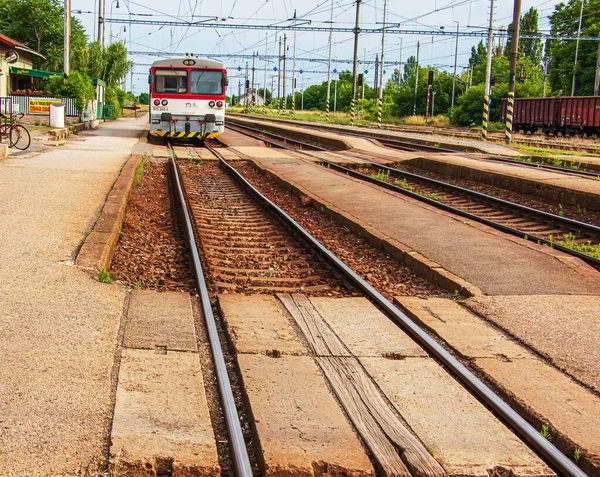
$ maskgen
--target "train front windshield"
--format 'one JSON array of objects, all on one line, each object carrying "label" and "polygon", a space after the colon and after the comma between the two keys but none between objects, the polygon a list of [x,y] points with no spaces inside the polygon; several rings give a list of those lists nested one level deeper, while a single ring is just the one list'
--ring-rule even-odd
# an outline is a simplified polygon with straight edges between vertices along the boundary
[{"label": "train front windshield", "polygon": [[223,95],[223,71],[207,70],[191,70],[190,82],[191,94]]},{"label": "train front windshield", "polygon": [[155,92],[160,93],[187,93],[187,84],[188,72],[185,70],[156,70],[155,75]]}]

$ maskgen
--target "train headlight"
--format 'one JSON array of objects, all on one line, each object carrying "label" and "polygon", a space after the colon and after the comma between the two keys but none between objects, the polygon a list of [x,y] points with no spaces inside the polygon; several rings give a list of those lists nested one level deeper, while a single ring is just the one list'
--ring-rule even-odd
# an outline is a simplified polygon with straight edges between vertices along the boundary
[{"label": "train headlight", "polygon": [[223,102],[221,101],[217,101],[216,104],[216,106],[220,108],[223,107]]},{"label": "train headlight", "polygon": [[211,107],[215,107],[215,101],[211,101],[208,103],[209,107],[213,108]]},{"label": "train headlight", "polygon": [[153,103],[155,106],[159,106],[160,105],[160,101],[159,99],[155,99]]},{"label": "train headlight", "polygon": [[168,105],[168,101],[165,99],[163,99],[161,103],[163,106],[167,106]]}]

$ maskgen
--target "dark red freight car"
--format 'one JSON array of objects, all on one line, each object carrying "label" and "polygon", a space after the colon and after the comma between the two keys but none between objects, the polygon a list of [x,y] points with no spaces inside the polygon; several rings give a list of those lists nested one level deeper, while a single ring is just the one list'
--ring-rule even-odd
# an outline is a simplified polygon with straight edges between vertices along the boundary
[{"label": "dark red freight car", "polygon": [[565,135],[587,134],[588,136],[593,134],[600,135],[600,96],[581,96],[579,97],[564,97],[560,98],[560,107],[559,130]]},{"label": "dark red freight car", "polygon": [[[555,98],[515,98],[513,109],[513,131],[518,132],[520,131],[525,133],[529,132],[533,133],[540,129],[547,134],[553,131],[558,123],[559,101]],[[505,122],[506,115],[507,99],[502,99],[501,121]]]},{"label": "dark red freight car", "polygon": [[[540,129],[547,135],[551,134],[556,135],[560,133],[564,135],[593,135],[600,136],[600,96],[583,96],[579,97],[541,98],[515,98],[513,110],[513,132],[533,133]],[[501,121],[505,123],[507,100],[502,98]]]}]

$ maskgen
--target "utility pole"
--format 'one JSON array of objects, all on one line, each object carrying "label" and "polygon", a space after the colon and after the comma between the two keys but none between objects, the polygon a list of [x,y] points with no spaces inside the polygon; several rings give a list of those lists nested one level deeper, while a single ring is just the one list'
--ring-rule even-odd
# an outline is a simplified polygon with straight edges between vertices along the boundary
[{"label": "utility pole", "polygon": [[106,0],[102,0],[102,46],[106,45],[105,44],[105,35],[106,15]]},{"label": "utility pole", "polygon": [[402,74],[402,38],[400,38],[399,56],[398,77],[398,85],[400,86]]},{"label": "utility pole", "polygon": [[594,88],[594,96],[598,96],[599,95],[600,83],[600,43],[599,41],[598,49],[597,62],[595,79]]},{"label": "utility pole", "polygon": [[244,103],[246,108],[250,107],[249,106],[249,74],[248,61],[246,61],[245,76],[245,99]]},{"label": "utility pole", "polygon": [[414,100],[413,111],[413,115],[417,115],[417,99],[418,87],[419,65],[419,57],[420,47],[420,43],[418,40],[417,47],[416,65],[415,80],[415,87]]},{"label": "utility pole", "polygon": [[453,81],[452,88],[451,107],[454,107],[455,103],[455,90],[456,86],[457,64],[457,55],[458,51],[459,33],[459,22],[457,21],[453,21],[458,24],[457,25],[456,34],[455,51],[454,66]]},{"label": "utility pole", "polygon": [[493,38],[493,26],[494,4],[494,0],[490,0],[490,10],[488,34],[487,51],[487,56],[486,77],[484,95],[483,119],[482,128],[482,139],[487,140],[487,128],[489,117],[489,102],[490,88],[491,68],[492,60]]},{"label": "utility pole", "polygon": [[241,82],[242,81],[238,80],[238,96],[237,101],[239,105],[240,103],[240,99],[242,95],[241,94],[242,89],[241,86]]},{"label": "utility pole", "polygon": [[277,103],[278,115],[281,114],[281,71],[282,49],[282,40],[280,35],[279,40],[279,45],[278,68],[278,80],[277,87],[278,85],[277,96]]},{"label": "utility pole", "polygon": [[255,100],[255,59],[258,55],[258,52],[256,52],[256,55],[253,51],[253,56],[252,75],[251,88],[252,102],[256,101]]},{"label": "utility pole", "polygon": [[285,115],[287,107],[286,86],[287,79],[286,77],[287,69],[286,65],[287,59],[287,36],[288,35],[284,34],[283,47],[283,74],[282,72],[283,80],[282,92],[283,96],[283,112]]},{"label": "utility pole", "polygon": [[518,55],[518,47],[520,31],[520,22],[521,0],[514,0],[513,19],[513,25],[511,43],[510,68],[508,94],[506,119],[505,132],[505,143],[510,145],[512,133],[512,127],[515,85],[516,75],[516,70]]},{"label": "utility pole", "polygon": [[354,107],[356,99],[357,83],[357,74],[358,52],[359,27],[360,15],[360,8],[361,0],[356,0],[356,16],[354,34],[354,46],[353,69],[353,85],[351,103],[351,126],[355,125],[354,124],[355,116],[355,111]]},{"label": "utility pole", "polygon": [[329,45],[328,56],[328,63],[327,86],[326,111],[326,122],[330,121],[329,120],[330,105],[331,85],[331,73],[332,51],[332,46],[333,24],[334,0],[331,0],[330,21]]},{"label": "utility pole", "polygon": [[385,34],[387,15],[387,0],[384,0],[383,24],[382,31],[382,40],[381,63],[381,69],[379,85],[378,115],[378,128],[381,129],[382,117],[383,80],[384,72],[384,62],[385,40]]},{"label": "utility pole", "polygon": [[270,108],[272,108],[273,104],[274,86],[274,81],[275,75],[271,76],[271,101],[269,105]]},{"label": "utility pole", "polygon": [[[294,37],[293,60],[292,83],[292,117],[296,116],[295,115],[295,99],[296,79],[295,75],[296,71],[296,35],[297,33],[294,29]],[[296,12],[295,11],[294,14],[294,18],[296,14]]]},{"label": "utility pole", "polygon": [[98,0],[98,23],[97,40],[100,45],[102,44],[102,25],[103,21],[102,14],[102,6],[103,0]]},{"label": "utility pole", "polygon": [[[267,31],[266,36],[265,54],[264,63],[264,71],[263,94],[263,113],[266,114],[267,94],[267,66],[268,44],[268,33]],[[271,89],[271,95],[272,93],[272,87]]]},{"label": "utility pole", "polygon": [[68,76],[70,69],[70,46],[71,24],[71,0],[64,0],[64,72],[65,76]]},{"label": "utility pole", "polygon": [[[374,72],[373,95],[374,93],[373,100],[374,104],[377,104],[378,99],[378,95],[379,73],[379,55],[377,54],[376,53]],[[363,88],[363,92],[365,88]],[[364,95],[363,98],[364,100]]]},{"label": "utility pole", "polygon": [[584,4],[584,0],[581,0],[581,6],[580,13],[578,30],[577,35],[576,48],[574,64],[574,70],[573,74],[572,85],[571,96],[575,96],[576,82],[576,77],[578,58],[578,53],[580,40],[582,21]]},{"label": "utility pole", "polygon": [[334,80],[334,113],[337,112],[337,80]]}]

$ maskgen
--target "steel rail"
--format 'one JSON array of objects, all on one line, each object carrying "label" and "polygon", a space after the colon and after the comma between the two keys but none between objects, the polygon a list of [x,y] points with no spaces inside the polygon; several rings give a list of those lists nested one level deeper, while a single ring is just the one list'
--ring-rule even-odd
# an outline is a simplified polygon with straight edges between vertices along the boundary
[{"label": "steel rail", "polygon": [[[299,151],[274,143],[272,143],[298,153],[307,155],[343,173],[411,197],[434,206],[438,208],[479,222],[530,241],[550,246],[555,249],[576,257],[595,267],[600,269],[600,259],[588,254],[562,245],[531,233],[485,218],[404,188],[359,172],[336,163],[313,155],[305,151]],[[367,164],[393,173],[465,194],[512,209],[516,209],[520,212],[566,225],[568,230],[584,231],[600,236],[600,227],[529,207],[448,183],[398,169],[360,157],[350,156]],[[282,137],[290,142],[301,142],[296,140]],[[326,148],[310,145],[320,150],[326,151]],[[241,126],[254,131],[263,132],[260,130]],[[272,136],[281,137],[272,133],[266,133]]]},{"label": "steel rail", "polygon": [[209,147],[210,151],[218,158],[222,167],[256,198],[276,214],[289,226],[301,236],[321,255],[333,266],[376,303],[433,356],[449,369],[458,379],[490,408],[495,412],[562,474],[571,477],[586,477],[586,474],[545,438],[530,424],[460,362],[412,320],[402,312],[302,227],[290,216],[260,192],[253,186],[215,150]]},{"label": "steel rail", "polygon": [[177,193],[185,223],[185,230],[189,244],[206,325],[222,404],[237,477],[254,477],[246,445],[240,424],[240,420],[232,390],[215,320],[213,313],[200,259],[193,227],[184,192],[180,173],[170,143],[168,143],[169,154],[176,185]]}]

